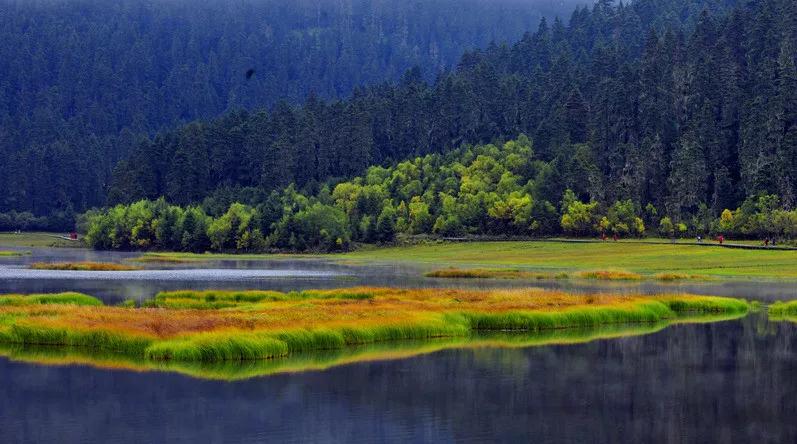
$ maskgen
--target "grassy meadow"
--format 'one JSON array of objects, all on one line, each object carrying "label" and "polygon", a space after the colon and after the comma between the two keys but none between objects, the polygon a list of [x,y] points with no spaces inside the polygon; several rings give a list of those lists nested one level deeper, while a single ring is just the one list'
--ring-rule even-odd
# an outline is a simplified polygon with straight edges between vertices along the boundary
[{"label": "grassy meadow", "polygon": [[264,291],[180,291],[160,293],[143,307],[105,306],[90,296],[74,294],[21,296],[15,295],[0,297],[0,344],[76,346],[145,360],[194,362],[243,361],[290,356],[296,353],[323,350],[336,350],[365,344],[447,337],[469,337],[477,333],[495,331],[516,331],[531,333],[574,328],[595,328],[608,325],[651,324],[676,320],[686,316],[745,314],[751,305],[740,299],[687,295],[664,295],[655,297],[616,295],[584,295],[536,289],[491,290],[347,288],[283,293]]},{"label": "grassy meadow", "polygon": [[608,242],[549,241],[444,242],[397,246],[365,248],[346,253],[317,255],[303,254],[210,254],[154,252],[145,254],[136,260],[147,262],[186,262],[220,260],[237,260],[322,259],[356,265],[376,263],[403,263],[417,265],[431,270],[427,276],[449,278],[551,279],[578,278],[615,280],[655,279],[665,281],[693,279],[739,278],[756,279],[797,279],[797,251],[780,250],[724,248],[710,243],[700,244],[683,242],[671,243],[652,240]]},{"label": "grassy meadow", "polygon": [[63,236],[63,233],[29,232],[18,233],[10,232],[0,232],[0,246],[11,247],[56,247],[83,248],[86,246],[80,241],[72,241],[58,238],[57,236]]},{"label": "grassy meadow", "polygon": [[562,273],[574,274],[595,272],[616,271],[638,274],[642,277],[666,280],[706,277],[710,278],[725,277],[777,279],[797,279],[797,251],[779,250],[754,250],[727,248],[715,246],[678,243],[674,244],[626,241],[610,242],[511,241],[507,242],[477,242],[445,243],[370,249],[348,253],[338,256],[353,263],[367,263],[377,261],[403,262],[447,267],[499,269],[505,267],[517,269],[521,272],[549,273],[555,275]]}]

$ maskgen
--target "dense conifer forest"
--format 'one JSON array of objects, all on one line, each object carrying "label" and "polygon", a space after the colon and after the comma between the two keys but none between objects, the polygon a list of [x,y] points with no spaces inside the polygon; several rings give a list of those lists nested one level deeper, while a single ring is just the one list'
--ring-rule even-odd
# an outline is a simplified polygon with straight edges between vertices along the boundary
[{"label": "dense conifer forest", "polygon": [[[731,232],[751,237],[767,233],[788,237],[797,195],[797,10],[790,0],[757,1],[639,0],[624,4],[604,1],[574,10],[568,20],[545,19],[513,43],[492,43],[465,52],[450,72],[434,64],[407,69],[396,81],[368,82],[334,91],[309,86],[306,101],[289,94],[260,109],[241,103],[213,119],[203,118],[150,136],[131,137],[131,149],[112,170],[107,195],[100,190],[95,201],[73,207],[123,204],[110,213],[95,211],[80,219],[82,228],[93,229],[94,245],[106,248],[236,249],[342,247],[353,241],[389,241],[396,232],[459,235],[463,234],[582,235],[617,232],[626,235]],[[181,237],[161,246],[151,239],[139,242],[133,232],[139,220],[153,221],[172,210],[176,221],[186,213],[205,224],[201,247],[183,245]],[[254,220],[248,240],[213,241],[211,224],[234,225],[243,220]],[[508,160],[502,150],[513,143],[527,149]],[[326,229],[325,239],[301,240],[302,226],[315,236]],[[487,172],[473,175],[467,169],[485,162]],[[138,229],[154,233],[154,224]]]},{"label": "dense conifer forest", "polygon": [[323,98],[347,97],[356,86],[396,80],[410,67],[421,66],[424,80],[433,80],[438,73],[455,67],[464,50],[486,46],[492,41],[514,41],[542,18],[569,14],[579,0],[436,0],[426,1],[358,0],[196,0],[0,0],[0,190],[0,212],[30,212],[38,216],[59,216],[40,220],[26,214],[9,215],[16,225],[42,224],[69,225],[74,212],[105,204],[112,169],[137,140],[196,119],[210,119],[232,110],[268,107],[282,100],[292,104],[302,104],[310,91]]}]

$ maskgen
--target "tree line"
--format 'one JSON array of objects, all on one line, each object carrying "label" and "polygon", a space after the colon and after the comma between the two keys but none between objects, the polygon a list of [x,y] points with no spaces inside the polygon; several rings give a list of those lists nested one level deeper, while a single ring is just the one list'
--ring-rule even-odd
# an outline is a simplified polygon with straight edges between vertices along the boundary
[{"label": "tree line", "polygon": [[[308,251],[334,251],[347,249],[354,243],[391,243],[400,235],[433,235],[441,237],[485,235],[537,237],[554,235],[639,237],[649,235],[672,237],[717,235],[793,239],[797,234],[797,210],[786,210],[777,196],[763,195],[748,199],[736,210],[724,209],[718,218],[704,205],[689,219],[671,217],[650,203],[643,207],[629,199],[611,202],[583,201],[571,189],[565,189],[558,201],[545,200],[546,189],[550,187],[552,164],[536,157],[529,138],[522,136],[501,146],[491,144],[464,148],[444,154],[432,154],[401,162],[391,167],[371,166],[364,174],[349,181],[324,183],[314,196],[298,192],[293,184],[282,190],[264,194],[257,188],[230,190],[209,196],[201,205],[182,207],[168,204],[165,199],[139,201],[128,205],[120,204],[107,211],[92,211],[80,217],[88,244],[97,249],[152,249],[186,251],[259,252],[273,250]],[[248,196],[245,202],[230,200]]]},{"label": "tree line", "polygon": [[758,195],[777,195],[784,209],[793,209],[797,194],[797,97],[797,10],[789,0],[765,0],[758,2],[709,2],[718,13],[688,6],[707,6],[699,2],[641,0],[625,5],[601,1],[590,8],[577,8],[567,25],[560,21],[545,22],[513,45],[494,45],[465,53],[455,71],[443,74],[431,85],[423,80],[419,70],[408,70],[397,83],[358,88],[347,100],[328,101],[312,96],[300,107],[281,102],[271,109],[254,112],[232,112],[213,120],[196,122],[139,142],[128,159],[117,165],[109,197],[112,204],[162,197],[180,205],[197,204],[208,195],[258,187],[266,193],[291,185],[308,195],[315,195],[326,180],[356,176],[372,164],[389,165],[406,158],[446,152],[466,144],[499,143],[526,133],[534,142],[536,157],[548,165],[535,199],[559,203],[567,188],[582,202],[632,202],[637,208],[652,206],[669,215],[676,225],[708,211],[713,217]]},{"label": "tree line", "polygon": [[397,80],[410,66],[423,66],[427,81],[439,72],[453,68],[464,50],[497,41],[514,40],[542,18],[571,12],[576,0],[523,2],[514,0],[435,0],[416,2],[385,0],[319,0],[167,1],[125,0],[110,2],[99,0],[0,0],[0,191],[0,212],[31,212],[35,217],[50,216],[57,226],[63,219],[58,213],[70,214],[105,204],[113,167],[128,154],[139,138],[198,119],[210,119],[230,110],[263,108],[281,100],[300,104],[311,91],[324,98],[346,97],[358,85]]}]

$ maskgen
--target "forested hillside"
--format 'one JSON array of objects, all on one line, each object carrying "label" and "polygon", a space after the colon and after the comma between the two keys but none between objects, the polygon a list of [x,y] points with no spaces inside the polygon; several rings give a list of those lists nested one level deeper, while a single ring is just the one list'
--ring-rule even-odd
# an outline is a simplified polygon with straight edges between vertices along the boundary
[{"label": "forested hillside", "polygon": [[[421,66],[424,79],[433,80],[437,73],[454,67],[465,49],[482,47],[493,41],[516,40],[543,17],[569,14],[578,0],[246,0],[242,1],[142,0],[0,0],[0,190],[0,212],[29,211],[42,216],[104,204],[111,170],[118,160],[124,158],[139,135],[146,136],[191,120],[213,118],[226,111],[269,106],[281,99],[301,104],[311,90],[323,98],[347,97],[355,86],[397,80],[408,67]],[[61,214],[61,225],[71,219],[71,214]]]},{"label": "forested hillside", "polygon": [[680,222],[704,211],[717,216],[724,208],[736,208],[744,199],[762,194],[776,194],[785,208],[793,208],[797,194],[797,77],[795,66],[797,11],[791,0],[748,1],[725,13],[723,5],[682,17],[671,12],[689,2],[640,0],[628,6],[600,3],[573,13],[568,27],[557,21],[543,24],[513,45],[495,45],[463,55],[456,71],[442,76],[431,86],[416,71],[408,71],[396,85],[380,85],[356,90],[350,99],[330,102],[312,98],[299,108],[282,104],[269,111],[230,114],[210,122],[197,122],[139,143],[129,160],[118,166],[111,193],[112,203],[163,196],[178,205],[199,202],[209,194],[225,195],[230,200],[246,200],[254,188],[266,193],[293,184],[312,194],[327,177],[350,177],[369,166],[456,148],[463,143],[484,143],[527,134],[533,141],[537,157],[549,164],[543,185],[531,197],[557,204],[567,188],[583,201],[611,202],[630,200],[639,209],[651,204]]}]

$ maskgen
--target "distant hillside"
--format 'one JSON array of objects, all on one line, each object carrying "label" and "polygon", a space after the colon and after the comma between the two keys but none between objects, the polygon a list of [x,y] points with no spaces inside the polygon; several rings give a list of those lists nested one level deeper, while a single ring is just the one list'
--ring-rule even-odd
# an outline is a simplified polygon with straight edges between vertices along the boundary
[{"label": "distant hillside", "polygon": [[536,27],[542,17],[567,16],[579,0],[434,0],[412,1],[376,0],[154,0],[0,0],[0,189],[0,212],[15,210],[45,215],[68,209],[80,210],[104,203],[111,167],[124,156],[137,134],[149,134],[193,119],[214,117],[228,110],[269,106],[280,99],[300,104],[311,90],[321,97],[345,97],[358,85],[397,80],[407,68],[420,65],[425,79],[432,80],[439,72],[454,67],[465,49],[483,47],[492,41],[517,40],[525,31]]},{"label": "distant hillside", "polygon": [[566,188],[572,189],[581,200],[605,202],[632,200],[639,208],[651,204],[679,221],[705,212],[716,216],[725,208],[735,208],[745,200],[765,193],[780,196],[783,207],[797,206],[797,72],[795,68],[795,11],[790,0],[769,0],[741,5],[729,13],[703,10],[683,20],[662,20],[679,14],[685,1],[639,1],[627,6],[602,3],[575,11],[567,27],[562,22],[545,23],[513,45],[494,45],[464,54],[457,68],[429,86],[416,71],[408,71],[396,85],[380,85],[359,89],[348,100],[331,102],[312,98],[299,107],[283,105],[253,113],[230,113],[216,120],[195,122],[138,144],[129,158],[118,165],[110,195],[112,203],[164,196],[171,202],[181,204],[200,203],[207,195],[224,194],[249,198],[241,189],[252,188],[264,195],[292,184],[313,194],[324,180],[356,176],[372,164],[390,165],[401,160],[450,150],[465,145],[507,140],[524,133],[532,139],[537,158],[548,163],[541,199],[559,203]]}]

